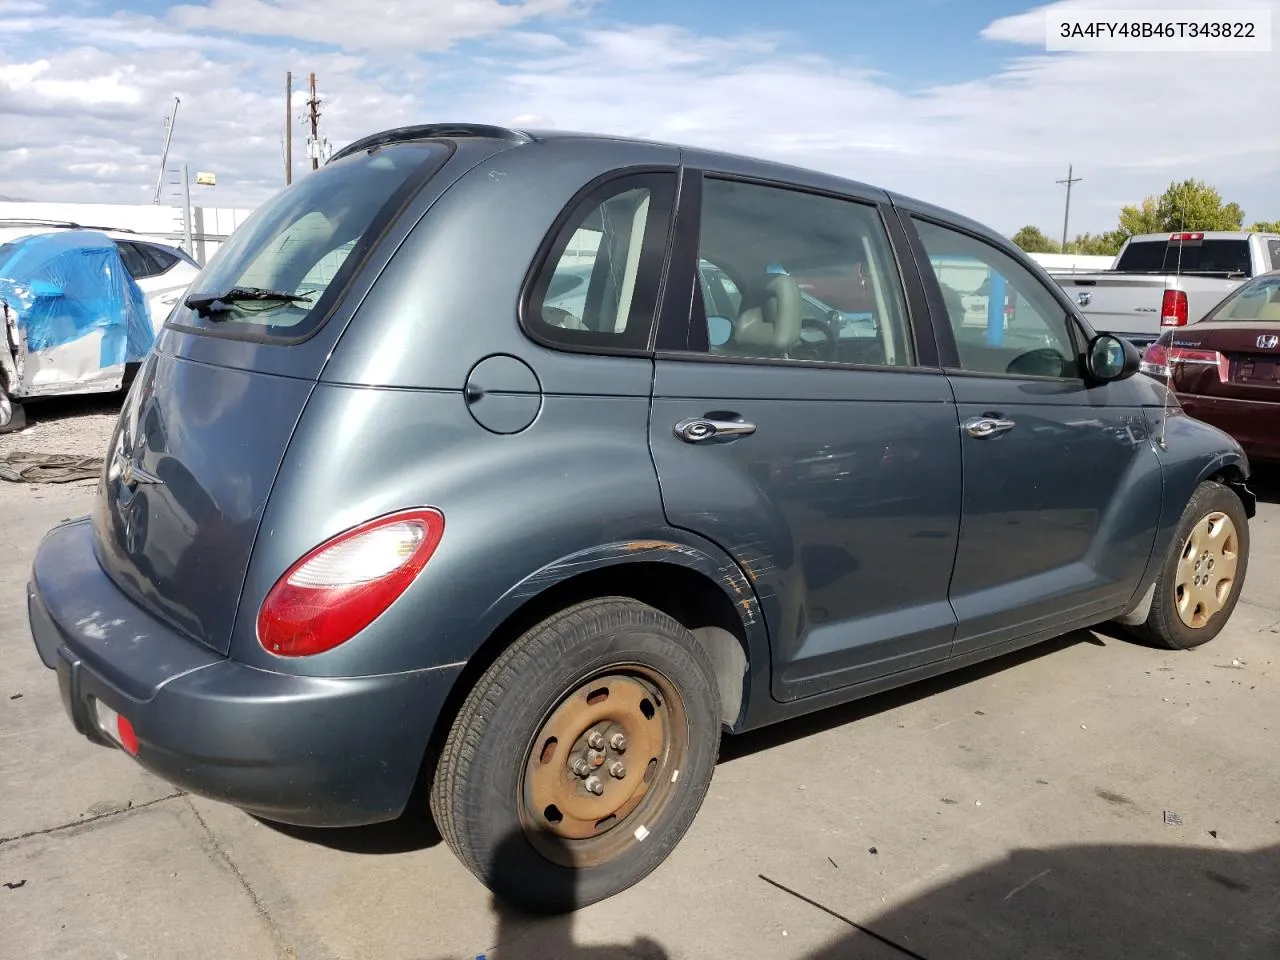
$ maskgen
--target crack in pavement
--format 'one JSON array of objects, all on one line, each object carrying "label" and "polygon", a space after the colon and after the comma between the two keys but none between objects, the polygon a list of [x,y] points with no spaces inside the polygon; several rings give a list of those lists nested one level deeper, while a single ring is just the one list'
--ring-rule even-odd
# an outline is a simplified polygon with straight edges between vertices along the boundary
[{"label": "crack in pavement", "polygon": [[33,837],[46,835],[70,829],[103,820],[128,814],[171,800],[184,797],[186,792],[180,791],[151,800],[95,815],[78,819],[74,821],[46,828],[35,830],[12,836],[0,837],[0,845]]},{"label": "crack in pavement", "polygon": [[296,960],[296,953],[289,945],[275,920],[247,879],[218,840],[214,833],[189,797],[185,799],[189,808],[196,818],[213,849],[248,895],[254,908],[265,923],[272,937],[276,942],[280,956],[286,960]]}]

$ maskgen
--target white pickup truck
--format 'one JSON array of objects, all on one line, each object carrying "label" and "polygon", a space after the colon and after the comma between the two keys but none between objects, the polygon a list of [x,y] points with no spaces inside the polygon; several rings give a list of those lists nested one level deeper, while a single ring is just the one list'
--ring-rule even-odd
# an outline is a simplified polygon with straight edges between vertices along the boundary
[{"label": "white pickup truck", "polygon": [[1141,348],[1156,340],[1164,329],[1194,323],[1242,283],[1259,274],[1280,268],[1280,235],[1241,231],[1233,232],[1188,232],[1134,235],[1121,248],[1110,271],[1090,273],[1056,273],[1051,276],[1079,306],[1096,330],[1125,337]]}]

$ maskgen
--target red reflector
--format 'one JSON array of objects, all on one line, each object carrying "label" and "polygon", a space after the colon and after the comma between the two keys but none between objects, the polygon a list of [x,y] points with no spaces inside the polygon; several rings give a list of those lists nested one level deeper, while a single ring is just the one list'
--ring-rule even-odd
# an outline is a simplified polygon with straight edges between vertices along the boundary
[{"label": "red reflector", "polygon": [[1188,321],[1188,300],[1185,292],[1180,290],[1165,290],[1163,295],[1161,311],[1161,326],[1185,326]]},{"label": "red reflector", "polygon": [[335,648],[372,623],[406,590],[431,557],[443,536],[445,518],[438,510],[424,508],[403,511],[372,520],[335,536],[303,556],[272,587],[262,605],[257,622],[258,640],[265,650],[280,656],[309,656]]},{"label": "red reflector", "polygon": [[137,756],[139,749],[139,741],[130,721],[122,715],[117,715],[117,730],[119,741],[124,750],[132,756]]}]

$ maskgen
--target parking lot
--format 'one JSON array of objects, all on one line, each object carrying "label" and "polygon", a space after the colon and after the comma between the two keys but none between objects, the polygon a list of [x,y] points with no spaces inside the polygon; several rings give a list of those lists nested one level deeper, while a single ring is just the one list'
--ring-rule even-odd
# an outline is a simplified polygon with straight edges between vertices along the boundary
[{"label": "parking lot", "polygon": [[[507,912],[451,857],[421,810],[383,827],[324,832],[271,826],[218,803],[180,793],[135,766],[123,753],[92,745],[71,731],[52,674],[39,662],[27,631],[24,586],[39,537],[56,522],[88,511],[93,485],[0,485],[0,953],[13,958],[346,958],[616,960],[627,958],[925,958],[1280,957],[1280,475],[1261,474],[1248,580],[1231,624],[1207,649],[1180,654],[1146,648],[1118,635],[1081,633],[939,680],[725,742],[711,791],[692,829],[670,859],[638,887],[568,918],[530,919]],[[58,407],[26,433],[5,438],[3,449],[101,455],[113,415],[109,403],[77,400]]]}]

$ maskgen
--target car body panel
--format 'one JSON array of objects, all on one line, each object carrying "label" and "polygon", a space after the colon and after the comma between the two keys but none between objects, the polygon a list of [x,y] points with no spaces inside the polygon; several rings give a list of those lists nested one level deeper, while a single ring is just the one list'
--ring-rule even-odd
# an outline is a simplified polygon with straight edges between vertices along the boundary
[{"label": "car body panel", "polygon": [[964,518],[950,594],[959,622],[956,652],[1000,642],[1072,614],[1106,613],[1130,598],[1144,571],[1153,544],[1162,496],[1160,465],[1151,448],[1149,427],[1138,394],[1128,382],[1088,385],[1080,381],[1023,380],[1009,377],[953,376],[959,418],[995,416],[1015,421],[1009,432],[986,438],[964,437]]},{"label": "car body panel", "polygon": [[[948,656],[956,624],[947,596],[960,517],[960,448],[955,411],[946,379],[939,373],[799,369],[795,367],[663,360],[657,361],[650,440],[669,522],[715,541],[742,566],[757,589],[773,639],[774,696],[789,700]],[[674,436],[673,425],[682,418],[704,416],[717,411],[734,414],[756,425],[756,433],[723,444],[691,445]]]}]

